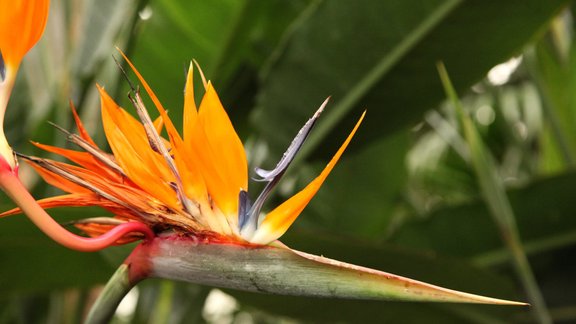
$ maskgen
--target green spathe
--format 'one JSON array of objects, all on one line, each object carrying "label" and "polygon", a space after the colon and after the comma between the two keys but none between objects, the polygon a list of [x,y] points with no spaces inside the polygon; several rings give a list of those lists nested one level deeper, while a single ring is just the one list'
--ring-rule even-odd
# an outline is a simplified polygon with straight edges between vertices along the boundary
[{"label": "green spathe", "polygon": [[164,237],[155,239],[137,248],[128,261],[139,263],[148,262],[146,266],[134,268],[146,269],[147,274],[143,277],[154,277],[178,280],[224,288],[275,294],[337,298],[441,302],[496,304],[505,305],[527,305],[522,303],[480,296],[448,289],[403,277],[318,256],[290,249],[280,243],[267,246],[235,244],[235,243],[185,238]]}]

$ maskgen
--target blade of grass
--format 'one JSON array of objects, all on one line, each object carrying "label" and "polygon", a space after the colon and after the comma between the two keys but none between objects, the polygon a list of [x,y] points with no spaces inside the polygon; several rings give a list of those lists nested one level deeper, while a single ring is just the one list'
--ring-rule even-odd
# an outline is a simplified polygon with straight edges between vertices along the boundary
[{"label": "blade of grass", "polygon": [[[525,241],[524,245],[524,250],[527,255],[532,255],[546,253],[550,251],[558,249],[576,244],[576,231],[572,230],[564,233],[560,233],[547,237],[530,241]],[[501,249],[491,251],[477,255],[471,259],[472,263],[480,267],[486,267],[498,265],[507,262],[509,258],[509,254],[507,250]]]},{"label": "blade of grass", "polygon": [[438,63],[437,68],[445,91],[447,96],[454,106],[464,134],[470,153],[470,161],[478,179],[481,193],[501,234],[502,238],[512,257],[513,264],[533,307],[534,315],[540,323],[552,323],[550,315],[527,258],[520,238],[513,210],[507,196],[503,182],[497,171],[496,165],[493,158],[484,145],[476,128],[471,119],[465,112],[460,102],[457,94],[451,82],[446,69],[442,63]]}]

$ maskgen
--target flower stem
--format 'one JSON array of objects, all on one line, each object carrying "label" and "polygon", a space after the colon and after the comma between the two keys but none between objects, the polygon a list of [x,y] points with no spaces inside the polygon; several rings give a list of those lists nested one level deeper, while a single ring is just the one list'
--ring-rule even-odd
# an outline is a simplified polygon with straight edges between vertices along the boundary
[{"label": "flower stem", "polygon": [[3,158],[0,158],[0,188],[14,201],[36,226],[42,230],[45,234],[60,244],[72,249],[80,251],[89,252],[97,251],[112,245],[126,234],[132,232],[139,232],[143,234],[147,240],[153,239],[154,234],[150,228],[144,224],[139,222],[128,222],[117,226],[103,235],[94,238],[90,238],[79,236],[68,231],[52,218],[36,201],[21,182],[17,175],[17,167],[13,169]]},{"label": "flower stem", "polygon": [[149,277],[151,273],[150,261],[151,249],[155,248],[154,243],[155,239],[150,239],[135,248],[121,266],[120,266],[109,280],[98,298],[93,305],[85,321],[85,324],[90,324],[109,323],[121,301],[132,288],[141,281]]},{"label": "flower stem", "polygon": [[85,321],[86,324],[109,323],[118,306],[124,297],[135,285],[137,282],[130,281],[130,266],[127,264],[122,264],[116,271],[107,283],[100,295],[92,307]]}]

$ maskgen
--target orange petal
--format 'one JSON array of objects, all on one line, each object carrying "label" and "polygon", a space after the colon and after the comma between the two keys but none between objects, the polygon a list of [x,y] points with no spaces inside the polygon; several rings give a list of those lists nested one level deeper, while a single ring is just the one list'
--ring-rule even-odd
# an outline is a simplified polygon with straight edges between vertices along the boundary
[{"label": "orange petal", "polygon": [[[171,143],[173,156],[178,170],[181,176],[186,196],[201,203],[207,203],[208,201],[206,186],[202,177],[201,178],[202,171],[195,159],[191,157],[189,152],[184,148],[183,141],[159,100],[149,85],[130,60],[125,55],[121,50],[121,54],[132,69],[156,107],[165,125]],[[193,122],[190,118],[195,118],[196,109],[193,99],[192,69],[188,74],[185,99],[185,111],[188,115],[189,122]],[[187,104],[190,107],[186,108]]]},{"label": "orange petal", "polygon": [[[163,213],[167,212],[165,207],[165,203],[139,188],[130,181],[121,178],[119,183],[103,177],[98,173],[79,167],[55,161],[47,160],[32,160],[31,165],[50,183],[58,187],[67,192],[85,194],[95,194],[98,198],[96,205],[112,210],[116,213],[119,209],[124,215],[133,215],[143,211],[145,213],[159,210]],[[49,165],[59,170],[58,172],[45,168]]]},{"label": "orange petal", "polygon": [[99,87],[101,95],[102,117],[103,124],[106,136],[116,159],[118,163],[129,178],[141,188],[148,193],[173,208],[178,208],[178,200],[176,194],[169,184],[175,180],[169,169],[161,155],[153,151],[149,144],[143,126],[114,102],[103,89]]},{"label": "orange petal", "polygon": [[97,173],[108,179],[118,182],[121,180],[121,176],[115,171],[97,159],[90,153],[71,150],[65,149],[58,147],[43,144],[35,142],[32,142],[32,144],[46,151],[54,153],[64,157],[73,162],[87,169]]},{"label": "orange petal", "polygon": [[188,70],[186,83],[185,88],[184,102],[183,123],[183,135],[185,141],[192,141],[192,130],[197,121],[197,117],[198,113],[194,95],[193,72],[193,64],[191,63]]},{"label": "orange petal", "polygon": [[137,77],[147,93],[150,98],[159,112],[171,140],[172,144],[181,142],[181,138],[163,106],[149,85],[133,64],[128,58],[122,51],[118,49]]},{"label": "orange petal", "polygon": [[241,189],[247,190],[247,162],[243,146],[230,121],[212,85],[208,83],[206,92],[200,105],[197,122],[192,129],[191,141],[186,143],[192,148],[193,157],[199,162],[203,177],[211,197],[218,208],[226,218],[227,226],[233,230],[237,230],[239,193]]},{"label": "orange petal", "polygon": [[[118,48],[117,49],[129,65],[138,78],[140,82],[145,89],[145,90],[154,104],[160,112],[165,111],[161,103],[149,85],[133,64],[123,52]],[[165,123],[168,123],[168,120],[164,120]]]},{"label": "orange petal", "polygon": [[33,163],[29,163],[42,178],[49,184],[66,192],[73,193],[89,193],[92,192],[88,189],[62,177]]},{"label": "orange petal", "polygon": [[345,141],[321,173],[321,174],[299,192],[267,214],[265,218],[256,231],[250,241],[254,243],[267,244],[277,239],[282,236],[296,219],[319,189],[326,178],[333,168],[348,145],[365,116],[365,111]]},{"label": "orange petal", "polygon": [[126,56],[123,52],[118,49],[137,77],[145,89],[145,90],[159,112],[163,122],[167,130],[169,136],[171,140],[172,144],[181,142],[182,140],[171,120],[168,116],[167,112],[164,108],[159,100],[149,85],[133,64]]},{"label": "orange petal", "polygon": [[70,105],[73,115],[80,137],[90,144],[95,147],[97,147],[96,143],[93,140],[89,134],[86,130],[83,123],[82,122],[72,101],[70,101]]},{"label": "orange petal", "polygon": [[153,123],[154,127],[157,133],[160,134],[161,134],[164,126],[164,122],[162,117],[160,116],[153,121]]},{"label": "orange petal", "polygon": [[44,30],[48,16],[49,0],[7,0],[5,1],[0,1],[0,50],[7,67],[17,68],[25,54],[34,46],[41,36]]},{"label": "orange petal", "polygon": [[[39,200],[36,202],[44,209],[54,208],[57,207],[72,207],[97,206],[101,205],[99,197],[96,194],[89,192],[85,193],[77,193],[51,197]],[[14,208],[0,214],[0,218],[1,217],[18,214],[22,212],[20,208]]]}]

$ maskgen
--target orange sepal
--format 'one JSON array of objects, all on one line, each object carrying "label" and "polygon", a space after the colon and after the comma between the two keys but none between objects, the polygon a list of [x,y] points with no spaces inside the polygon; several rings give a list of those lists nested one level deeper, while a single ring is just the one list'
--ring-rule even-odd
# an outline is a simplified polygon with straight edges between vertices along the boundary
[{"label": "orange sepal", "polygon": [[[54,208],[61,207],[76,207],[97,206],[106,208],[103,204],[104,200],[100,199],[97,195],[91,192],[84,193],[75,193],[52,197],[41,199],[36,202],[44,209]],[[0,214],[0,218],[1,217],[18,214],[22,212],[20,208],[14,208]]]},{"label": "orange sepal", "polygon": [[160,116],[153,121],[153,123],[154,127],[157,133],[160,134],[161,134],[164,127],[164,121],[162,117]]},{"label": "orange sepal", "polygon": [[189,141],[193,140],[192,133],[193,128],[197,121],[198,112],[195,100],[193,77],[193,65],[191,62],[190,64],[187,75],[185,87],[184,98],[183,121],[183,137],[185,141]]},{"label": "orange sepal", "polygon": [[364,112],[347,138],[333,157],[318,177],[317,177],[303,189],[266,215],[266,217],[255,232],[253,237],[249,241],[253,243],[267,244],[277,239],[284,234],[296,219],[319,189],[345,150],[361,123],[365,115]]},{"label": "orange sepal", "polygon": [[242,143],[234,129],[230,120],[222,105],[218,96],[211,83],[208,82],[207,89],[199,108],[197,124],[195,128],[193,144],[195,148],[195,152],[203,162],[203,167],[207,168],[204,173],[207,177],[207,185],[210,193],[223,213],[229,218],[229,222],[235,222],[237,216],[239,191],[248,189],[248,172],[246,155]]},{"label": "orange sepal", "polygon": [[111,148],[118,163],[129,178],[142,189],[169,206],[173,208],[178,208],[178,199],[169,183],[174,182],[174,178],[167,166],[161,155],[153,151],[147,139],[146,133],[142,125],[129,114],[116,104],[102,88],[98,87],[101,95],[102,117],[103,125],[106,136]]},{"label": "orange sepal", "polygon": [[[186,195],[190,198],[198,201],[204,204],[208,202],[206,187],[204,180],[201,176],[202,173],[197,161],[192,158],[190,152],[184,147],[182,139],[161,103],[149,85],[144,78],[124,53],[119,50],[121,54],[129,65],[137,77],[160,114],[166,128],[172,148],[172,153],[178,170],[181,176]],[[189,90],[193,98],[193,85],[187,83],[187,95],[185,98],[185,115],[186,113],[186,105],[190,103]],[[188,81],[192,82],[190,69],[188,76]],[[189,116],[192,112],[187,111]]]},{"label": "orange sepal", "polygon": [[92,192],[88,189],[83,187],[56,174],[33,163],[28,164],[33,167],[38,174],[49,184],[66,192],[73,193],[85,193]]},{"label": "orange sepal", "polygon": [[82,122],[72,101],[69,102],[77,128],[79,134],[82,139],[83,139],[94,147],[98,147],[89,134],[85,128],[83,122]]},{"label": "orange sepal", "polygon": [[32,144],[46,151],[57,154],[64,157],[73,162],[87,169],[95,172],[109,179],[119,182],[121,178],[119,174],[97,159],[90,153],[71,150],[66,149],[49,145],[43,144],[36,142],[32,142]]}]

